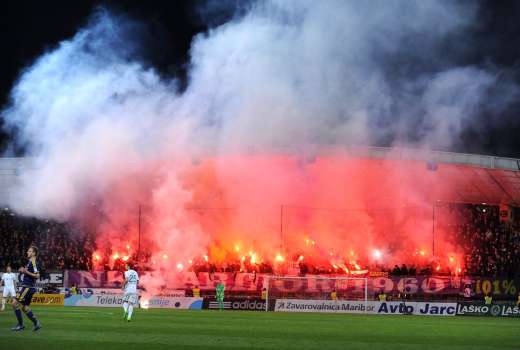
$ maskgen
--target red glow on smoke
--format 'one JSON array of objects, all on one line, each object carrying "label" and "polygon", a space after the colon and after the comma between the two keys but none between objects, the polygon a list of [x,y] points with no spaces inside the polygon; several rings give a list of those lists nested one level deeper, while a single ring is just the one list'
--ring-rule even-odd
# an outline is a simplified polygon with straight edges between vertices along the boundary
[{"label": "red glow on smoke", "polygon": [[117,260],[121,251],[132,260],[139,258],[155,269],[167,268],[173,262],[179,271],[204,263],[258,265],[264,262],[279,266],[293,262],[298,263],[333,266],[342,271],[359,271],[376,264],[388,266],[405,263],[409,265],[431,264],[435,261],[460,262],[459,255],[447,238],[445,223],[453,219],[436,210],[438,223],[435,227],[435,254],[432,245],[432,206],[436,199],[446,197],[451,191],[450,187],[437,181],[436,172],[428,170],[423,162],[354,158],[342,153],[319,156],[309,161],[296,156],[272,155],[229,156],[172,162],[154,162],[130,175],[120,176],[118,182],[103,192],[99,198],[88,199],[100,203],[97,213],[86,218],[89,222],[97,222],[97,254]]}]

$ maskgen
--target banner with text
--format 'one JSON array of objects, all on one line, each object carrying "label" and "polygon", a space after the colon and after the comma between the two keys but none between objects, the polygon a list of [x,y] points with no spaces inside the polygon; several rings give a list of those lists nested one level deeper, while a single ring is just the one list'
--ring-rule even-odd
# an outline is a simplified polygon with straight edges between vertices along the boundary
[{"label": "banner with text", "polygon": [[[518,294],[520,282],[512,279],[476,277],[468,276],[462,277],[433,275],[435,276],[374,277],[368,277],[368,294],[372,295],[383,291],[387,294],[398,293],[405,293],[411,295],[462,295],[465,289],[470,288],[472,296],[479,297],[489,292],[496,298],[512,298]],[[260,292],[267,284],[268,279],[273,276],[266,274],[238,273],[179,272],[168,287],[174,289],[190,289],[197,285],[202,290],[214,290],[217,284],[223,283],[228,291]],[[293,295],[315,293],[330,293],[335,287],[335,280],[326,279],[322,277],[347,277],[343,275],[322,275],[318,276],[306,275],[307,278],[297,279],[273,279],[269,284],[269,291],[271,295]],[[123,278],[122,271],[75,271],[67,270],[65,279],[68,286],[75,284],[82,288],[120,288]],[[345,292],[356,292],[363,294],[365,286],[363,280],[351,280],[342,286]]]},{"label": "banner with text", "polygon": [[389,314],[406,314],[421,315],[444,316],[455,316],[457,309],[457,303],[450,303],[404,302],[349,301],[345,300],[312,300],[290,299],[277,299],[275,303],[275,311],[302,312],[348,313]]},{"label": "banner with text", "polygon": [[171,297],[155,296],[148,300],[141,300],[141,307],[146,308],[158,308],[179,309],[183,309],[198,310],[202,309],[203,303],[203,299],[195,297]]},{"label": "banner with text", "polygon": [[337,301],[329,300],[311,300],[289,299],[277,299],[275,303],[275,311],[294,312],[313,312],[336,313],[373,313],[374,307],[373,302],[355,301],[335,300]]},{"label": "banner with text", "polygon": [[[84,294],[82,295],[70,295],[64,299],[64,306],[83,306],[106,307],[121,307],[123,303],[123,294]],[[203,298],[185,297],[172,297],[154,296],[149,299],[140,298],[141,307],[146,308],[159,308],[182,309],[202,309]]]},{"label": "banner with text", "polygon": [[438,316],[456,316],[457,303],[424,302],[399,302],[374,302],[374,314],[404,314]]},{"label": "banner with text", "polygon": [[[258,311],[266,311],[266,301],[259,298],[225,298],[222,304],[222,308],[228,310]],[[220,305],[215,299],[211,299],[205,298],[203,304],[203,309],[220,309]]]},{"label": "banner with text", "polygon": [[123,299],[123,294],[98,294],[100,295],[92,294],[85,294],[81,295],[70,295],[64,299],[64,306],[85,306],[108,307],[118,307],[122,306],[123,302],[122,297]]},{"label": "banner with text", "polygon": [[43,294],[37,293],[35,294],[34,294],[31,301],[31,305],[44,305],[59,306],[63,306],[64,304],[64,295],[62,294]]},{"label": "banner with text", "polygon": [[481,303],[458,303],[457,308],[457,315],[464,316],[483,316],[506,317],[520,317],[520,306],[518,305],[497,304],[485,305]]}]

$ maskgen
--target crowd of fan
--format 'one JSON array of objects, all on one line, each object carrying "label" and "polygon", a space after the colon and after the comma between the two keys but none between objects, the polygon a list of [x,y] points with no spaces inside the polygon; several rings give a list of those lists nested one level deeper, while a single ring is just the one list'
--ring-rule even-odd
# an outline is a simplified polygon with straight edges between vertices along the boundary
[{"label": "crowd of fan", "polygon": [[[499,215],[499,208],[495,206],[485,206],[452,204],[437,208],[440,214],[436,224],[438,229],[445,232],[451,237],[458,252],[463,256],[462,269],[458,274],[467,274],[488,276],[497,275],[514,277],[519,272],[520,260],[520,219],[512,223],[501,222]],[[94,236],[80,232],[69,224],[18,216],[6,208],[0,211],[0,266],[10,265],[16,268],[22,265],[27,247],[35,244],[40,250],[41,263],[48,269],[65,269],[88,270],[101,267],[106,270],[123,267],[124,263],[120,260],[118,267],[108,262],[93,264],[92,257],[95,247]],[[203,261],[195,262],[191,268],[194,272],[240,272],[273,273],[273,267],[268,263],[252,264],[247,260],[241,262],[217,265]],[[434,262],[427,266],[403,265],[386,270],[392,275],[431,274],[435,269]],[[320,267],[303,264],[295,264],[301,274],[334,274],[343,273],[343,270],[327,266]],[[144,253],[142,258],[146,260]]]},{"label": "crowd of fan", "polygon": [[40,261],[46,269],[66,269],[91,270],[91,258],[94,247],[94,241],[92,236],[78,233],[72,225],[46,220],[41,220],[34,218],[23,217],[16,215],[8,209],[1,209],[0,214],[0,266],[11,265],[15,270],[24,264],[28,246],[35,245],[39,250]]},{"label": "crowd of fan", "polygon": [[453,236],[458,249],[462,251],[464,258],[464,274],[468,274],[488,276],[499,275],[513,277],[519,272],[520,260],[520,221],[516,220],[512,222],[501,221],[499,215],[499,208],[495,206],[457,205],[451,205],[448,209],[453,216],[447,229]]}]

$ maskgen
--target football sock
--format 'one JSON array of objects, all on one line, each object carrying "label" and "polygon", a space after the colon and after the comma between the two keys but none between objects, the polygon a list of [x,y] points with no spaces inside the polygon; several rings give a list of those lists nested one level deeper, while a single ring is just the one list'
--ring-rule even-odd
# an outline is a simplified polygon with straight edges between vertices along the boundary
[{"label": "football sock", "polygon": [[123,305],[123,306],[125,313],[127,313],[129,306],[128,302],[124,302]]},{"label": "football sock", "polygon": [[37,324],[37,320],[32,311],[28,311],[30,312],[26,312],[27,317],[32,321],[35,326]]},{"label": "football sock", "polygon": [[23,326],[23,321],[21,311],[20,309],[15,309],[14,312],[18,321],[18,325]]},{"label": "football sock", "polygon": [[132,315],[133,311],[133,305],[129,305],[128,308],[128,319],[130,319]]}]

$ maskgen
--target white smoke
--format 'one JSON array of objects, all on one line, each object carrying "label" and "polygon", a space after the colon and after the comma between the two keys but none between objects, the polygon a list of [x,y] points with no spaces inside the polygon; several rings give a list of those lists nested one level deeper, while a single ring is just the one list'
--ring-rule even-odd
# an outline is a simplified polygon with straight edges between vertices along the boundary
[{"label": "white smoke", "polygon": [[[18,129],[19,141],[28,147],[28,154],[37,158],[36,168],[23,174],[22,185],[8,204],[26,214],[65,219],[87,198],[100,197],[124,176],[155,172],[153,191],[169,193],[163,186],[171,186],[185,162],[195,155],[255,149],[299,148],[357,144],[408,143],[431,147],[450,147],[486,102],[487,92],[498,84],[496,72],[489,68],[453,65],[453,57],[459,52],[446,52],[443,43],[464,33],[470,33],[477,9],[474,4],[439,1],[273,1],[253,2],[248,11],[226,23],[196,37],[191,47],[187,89],[181,92],[175,80],[163,79],[155,70],[140,63],[138,54],[142,44],[133,40],[138,27],[129,19],[100,9],[93,15],[89,24],[74,36],[43,55],[22,73],[12,92],[10,105],[2,112],[7,125]],[[148,196],[136,190],[131,200]],[[505,98],[493,104],[500,107],[510,101]]]}]

